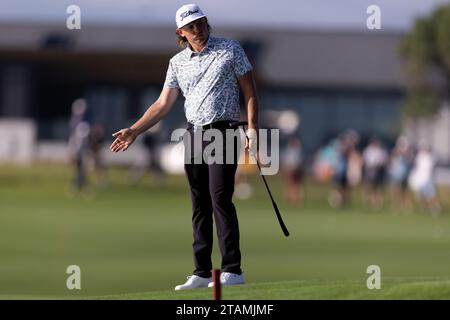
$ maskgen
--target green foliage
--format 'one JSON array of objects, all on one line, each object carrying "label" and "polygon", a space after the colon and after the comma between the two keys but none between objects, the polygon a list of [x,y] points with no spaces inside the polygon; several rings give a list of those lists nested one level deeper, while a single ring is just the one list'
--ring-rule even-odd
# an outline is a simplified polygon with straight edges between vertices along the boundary
[{"label": "green foliage", "polygon": [[414,81],[419,81],[423,77],[426,66],[432,63],[436,60],[436,54],[434,37],[432,23],[428,20],[422,18],[417,20],[413,30],[405,38],[401,44],[400,51],[403,56],[408,60],[409,66],[409,70],[408,70]]},{"label": "green foliage", "polygon": [[418,87],[410,90],[402,106],[402,113],[408,117],[416,118],[428,116],[437,112],[439,107],[439,98],[435,91],[429,88],[423,87]]},{"label": "green foliage", "polygon": [[435,45],[436,55],[442,68],[444,68],[446,74],[447,80],[449,80],[450,70],[450,5],[437,10],[434,16],[434,23]]},{"label": "green foliage", "polygon": [[440,101],[438,93],[440,88],[430,82],[430,69],[437,70],[447,83],[445,90],[449,93],[450,81],[450,5],[438,9],[428,18],[422,18],[418,19],[410,33],[405,37],[400,46],[400,53],[405,58],[408,63],[408,73],[410,77],[410,82],[407,96],[402,109],[406,116],[414,118],[433,114],[438,110]]}]

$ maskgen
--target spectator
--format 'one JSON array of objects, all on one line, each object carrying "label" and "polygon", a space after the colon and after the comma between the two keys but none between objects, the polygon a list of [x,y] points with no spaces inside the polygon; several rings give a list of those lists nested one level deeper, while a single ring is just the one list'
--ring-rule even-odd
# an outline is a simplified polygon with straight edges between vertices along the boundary
[{"label": "spectator", "polygon": [[355,132],[352,133],[350,138],[351,140],[351,148],[349,154],[348,167],[347,176],[350,187],[354,187],[358,186],[361,182],[363,173],[362,174],[363,162],[362,156],[357,147],[359,140],[359,135]]},{"label": "spectator", "polygon": [[414,190],[419,197],[423,206],[433,215],[439,215],[440,213],[441,207],[433,177],[433,173],[435,165],[434,158],[428,146],[422,145],[419,149],[415,159],[413,168],[410,176],[408,182],[412,190]]},{"label": "spectator", "polygon": [[350,200],[350,187],[358,183],[361,175],[360,173],[361,169],[360,162],[361,164],[359,153],[356,148],[357,143],[359,138],[356,132],[352,130],[349,130],[340,137],[337,152],[337,159],[334,172],[334,185],[329,196],[329,202],[332,207],[341,207],[348,204]]},{"label": "spectator", "polygon": [[282,170],[284,174],[284,180],[286,184],[286,197],[289,202],[294,203],[302,203],[304,198],[304,189],[300,186],[302,185],[303,173],[302,165],[303,159],[302,148],[301,143],[299,139],[295,137],[290,137],[288,144],[282,155]]},{"label": "spectator", "polygon": [[321,149],[319,151],[315,159],[314,164],[314,174],[317,180],[321,182],[329,182],[333,178],[335,169],[338,159],[338,153],[339,141],[336,139],[332,139],[330,143]]},{"label": "spectator", "polygon": [[102,146],[105,139],[105,134],[103,125],[99,123],[94,123],[91,127],[89,138],[89,147],[91,159],[92,169],[97,181],[96,181],[98,185],[102,188],[107,187],[108,183],[107,171],[102,158],[101,151]]},{"label": "spectator", "polygon": [[89,142],[90,126],[87,120],[87,105],[85,99],[76,99],[72,105],[72,112],[70,120],[70,135],[68,144],[69,154],[69,161],[74,167],[74,174],[71,183],[71,191],[80,191],[87,186],[87,171],[86,173],[87,158],[89,150]]},{"label": "spectator", "polygon": [[130,168],[129,175],[131,184],[135,185],[139,183],[145,175],[147,171],[151,171],[154,175],[154,183],[160,185],[166,183],[166,178],[163,170],[161,166],[159,157],[160,155],[159,149],[161,132],[162,130],[162,121],[151,128],[144,133],[140,141],[144,147],[146,151],[142,158],[136,158],[136,163]]},{"label": "spectator", "polygon": [[405,137],[401,136],[397,139],[396,144],[391,154],[388,171],[390,181],[394,190],[392,196],[394,206],[404,209],[410,209],[412,206],[412,200],[408,188],[408,179],[413,165],[414,157],[408,141]]},{"label": "spectator", "polygon": [[366,182],[366,188],[364,198],[372,208],[381,209],[384,204],[384,189],[387,163],[388,159],[388,155],[380,140],[376,138],[373,138],[370,143],[365,149],[363,153],[364,169],[364,178]]}]

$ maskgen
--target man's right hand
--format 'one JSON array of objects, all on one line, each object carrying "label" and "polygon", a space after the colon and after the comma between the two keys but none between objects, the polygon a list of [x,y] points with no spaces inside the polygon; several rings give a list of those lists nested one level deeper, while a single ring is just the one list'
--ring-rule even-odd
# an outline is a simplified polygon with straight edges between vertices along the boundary
[{"label": "man's right hand", "polygon": [[134,142],[137,137],[137,135],[136,131],[130,128],[125,128],[111,135],[116,138],[111,145],[109,149],[113,152],[126,151],[130,145]]}]

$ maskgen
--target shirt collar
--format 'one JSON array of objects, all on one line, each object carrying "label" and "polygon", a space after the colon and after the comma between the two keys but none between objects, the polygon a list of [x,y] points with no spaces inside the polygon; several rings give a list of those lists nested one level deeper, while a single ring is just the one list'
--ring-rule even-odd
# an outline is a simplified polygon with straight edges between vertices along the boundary
[{"label": "shirt collar", "polygon": [[198,54],[202,52],[206,52],[214,47],[215,38],[210,35],[208,38],[206,45],[202,51],[200,52],[196,52],[192,50],[189,44],[186,46],[185,51],[186,56],[190,59],[194,54]]}]

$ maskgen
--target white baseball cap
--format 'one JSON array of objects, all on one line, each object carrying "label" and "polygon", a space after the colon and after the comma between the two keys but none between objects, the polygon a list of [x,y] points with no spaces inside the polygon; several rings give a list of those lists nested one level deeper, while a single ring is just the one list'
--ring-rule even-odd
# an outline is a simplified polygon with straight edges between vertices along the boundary
[{"label": "white baseball cap", "polygon": [[187,4],[182,6],[177,10],[176,15],[176,24],[179,29],[195,20],[205,17],[207,17],[205,15],[199,7],[198,5],[194,4]]}]

